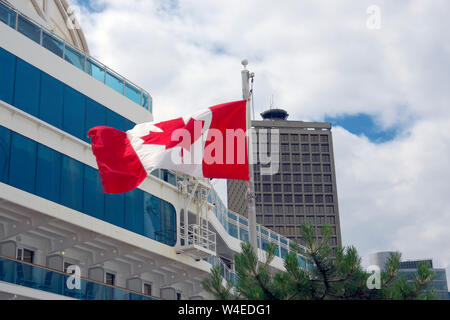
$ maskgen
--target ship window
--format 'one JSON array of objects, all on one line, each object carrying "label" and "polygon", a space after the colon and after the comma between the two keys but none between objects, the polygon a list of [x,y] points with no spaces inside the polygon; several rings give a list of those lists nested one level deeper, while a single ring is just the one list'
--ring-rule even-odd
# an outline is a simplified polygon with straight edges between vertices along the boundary
[{"label": "ship window", "polygon": [[71,88],[67,86],[65,88],[64,106],[63,129],[67,132],[80,139],[84,140],[85,126],[85,96]]},{"label": "ship window", "polygon": [[40,97],[40,102],[39,115],[40,119],[53,125],[58,128],[62,128],[63,116],[63,110],[64,88],[63,84],[59,81],[52,77],[42,72],[41,80]]},{"label": "ship window", "polygon": [[18,21],[18,31],[30,39],[34,41],[39,44],[40,44],[40,35],[41,29],[36,25],[27,20],[19,14]]},{"label": "ship window", "polygon": [[7,183],[8,181],[9,162],[9,158],[11,139],[11,135],[9,130],[1,126],[0,127],[0,181]]},{"label": "ship window", "polygon": [[17,253],[17,260],[20,260],[29,263],[33,263],[34,257],[34,251],[27,249],[22,248],[18,248]]},{"label": "ship window", "polygon": [[12,186],[26,191],[32,193],[34,192],[35,179],[36,151],[36,144],[34,141],[13,132],[12,138],[11,153],[10,163],[15,164],[10,167],[10,172],[9,181]]},{"label": "ship window", "polygon": [[16,107],[34,116],[38,116],[39,99],[40,71],[24,61],[17,58],[16,71],[15,89],[14,102]]},{"label": "ship window", "polygon": [[125,85],[125,96],[127,97],[138,104],[142,103],[141,102],[141,91],[133,85],[127,82]]},{"label": "ship window", "polygon": [[114,286],[115,285],[115,281],[116,277],[115,274],[106,272],[105,275],[105,282],[106,284]]},{"label": "ship window", "polygon": [[125,130],[124,129],[124,118],[122,117],[118,114],[113,111],[109,110],[107,110],[107,117],[106,121],[107,125],[121,131]]},{"label": "ship window", "polygon": [[122,94],[124,93],[124,89],[123,80],[119,78],[119,77],[108,71],[107,70],[106,77],[106,85],[107,85],[118,92]]},{"label": "ship window", "polygon": [[6,24],[15,29],[16,17],[16,13],[1,4],[0,5],[0,21],[4,22]]},{"label": "ship window", "polygon": [[86,104],[86,126],[85,133],[84,138],[85,136],[85,141],[90,142],[90,138],[88,137],[88,133],[91,128],[98,126],[106,126],[106,109],[101,105],[95,101],[87,97]]},{"label": "ship window", "polygon": [[63,57],[63,54],[64,46],[63,42],[57,39],[51,35],[46,32],[43,32],[42,45],[50,51],[60,57]]},{"label": "ship window", "polygon": [[4,50],[5,49],[0,48],[0,68],[1,72],[0,81],[0,99],[7,103],[12,104],[15,73],[15,60],[16,60],[15,56]]},{"label": "ship window", "polygon": [[39,144],[37,151],[37,159],[36,182],[36,194],[47,199],[56,202],[60,201],[59,200],[61,164],[61,155],[57,152],[45,146]]},{"label": "ship window", "polygon": [[83,71],[85,70],[85,56],[79,52],[67,45],[66,44],[64,58],[65,60]]},{"label": "ship window", "polygon": [[152,284],[148,283],[144,283],[144,294],[149,295],[147,296],[151,296],[152,294]]},{"label": "ship window", "polygon": [[84,175],[84,209],[86,213],[99,219],[105,220],[104,209],[104,196],[100,176],[98,171],[88,166],[85,166]]},{"label": "ship window", "polygon": [[120,194],[105,194],[105,212],[106,220],[111,223],[117,226],[124,227],[125,223],[124,210],[124,193]]},{"label": "ship window", "polygon": [[93,77],[103,83],[105,82],[105,71],[103,67],[96,63],[92,60],[91,59],[87,59],[86,66],[86,72]]},{"label": "ship window", "polygon": [[139,234],[143,234],[143,200],[142,191],[138,189],[131,190],[133,191],[125,193],[125,227],[130,230]]},{"label": "ship window", "polygon": [[61,193],[61,203],[66,206],[75,210],[82,211],[83,185],[83,165],[79,162],[75,160],[64,155],[62,156]]}]

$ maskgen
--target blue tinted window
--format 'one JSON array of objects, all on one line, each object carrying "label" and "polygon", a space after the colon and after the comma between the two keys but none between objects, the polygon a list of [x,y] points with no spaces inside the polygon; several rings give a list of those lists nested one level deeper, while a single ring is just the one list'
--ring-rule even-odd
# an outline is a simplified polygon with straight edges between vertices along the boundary
[{"label": "blue tinted window", "polygon": [[58,128],[62,128],[63,116],[63,103],[64,87],[62,83],[54,78],[44,73],[41,73],[41,87],[40,102],[39,115],[40,119],[49,123],[57,127]]},{"label": "blue tinted window", "polygon": [[106,77],[106,84],[113,89],[122,94],[123,94],[124,90],[123,81],[120,77],[113,74],[108,71],[107,70]]},{"label": "blue tinted window", "polygon": [[230,222],[228,222],[228,233],[233,237],[238,238],[238,230],[237,226],[233,224]]},{"label": "blue tinted window", "polygon": [[240,228],[240,240],[246,242],[250,241],[249,240],[249,236],[248,231],[242,228]]},{"label": "blue tinted window", "polygon": [[36,186],[36,194],[51,201],[58,202],[59,200],[60,183],[61,165],[61,154],[45,146],[38,144],[37,157]]},{"label": "blue tinted window", "polygon": [[84,211],[88,214],[99,219],[103,220],[105,219],[104,210],[104,196],[100,176],[98,170],[97,170],[85,165],[84,172],[84,195],[83,199],[84,203]]},{"label": "blue tinted window", "polygon": [[36,25],[27,20],[21,16],[19,14],[18,21],[18,31],[25,35],[27,37],[39,44],[40,44],[40,31],[41,29]]},{"label": "blue tinted window", "polygon": [[10,134],[10,130],[1,126],[0,127],[0,181],[3,182],[7,183],[8,181],[9,162],[10,152],[10,139],[11,141]]},{"label": "blue tinted window", "polygon": [[142,99],[142,103],[141,105],[145,108],[149,110],[151,113],[151,108],[149,106],[149,98],[148,94],[144,93],[143,92]]},{"label": "blue tinted window", "polygon": [[66,61],[67,61],[76,67],[84,71],[85,67],[85,56],[76,50],[66,45],[65,50],[65,55],[64,57]]},{"label": "blue tinted window", "polygon": [[63,55],[64,45],[62,41],[44,31],[43,34],[42,45],[50,51],[59,56],[59,57],[63,57]]},{"label": "blue tinted window", "polygon": [[16,78],[14,100],[14,105],[18,108],[34,116],[38,116],[39,99],[40,83],[40,71],[31,65],[20,59],[17,59],[16,72]]},{"label": "blue tinted window", "polygon": [[13,28],[15,28],[16,20],[16,13],[8,8],[0,4],[0,21],[1,21],[6,24]]},{"label": "blue tinted window", "polygon": [[33,193],[35,184],[35,175],[36,153],[36,143],[33,141],[13,132],[12,137],[11,154],[10,163],[14,164],[10,168],[9,183],[13,186],[28,192]]},{"label": "blue tinted window", "polygon": [[160,199],[161,203],[160,222],[160,227],[157,233],[157,240],[169,245],[173,246],[176,242],[176,215],[175,208],[169,203]]},{"label": "blue tinted window", "polygon": [[283,258],[283,259],[287,256],[288,252],[289,251],[285,248],[281,247],[281,258]]},{"label": "blue tinted window", "polygon": [[83,185],[83,165],[79,162],[73,159],[66,156],[62,156],[61,184],[61,204],[78,211],[82,211]]},{"label": "blue tinted window", "polygon": [[124,205],[124,194],[105,194],[105,212],[106,220],[111,223],[117,226],[123,227],[125,226]]},{"label": "blue tinted window", "polygon": [[0,99],[10,104],[14,103],[13,102],[13,94],[15,71],[15,60],[16,60],[15,56],[4,50],[5,49],[0,48],[0,71],[1,69],[0,76]]},{"label": "blue tinted window", "polygon": [[136,103],[139,104],[141,103],[141,91],[133,85],[128,83],[126,83],[125,86],[125,96],[127,97]]},{"label": "blue tinted window", "polygon": [[127,131],[133,129],[136,124],[133,122],[125,118],[125,125],[124,130]]},{"label": "blue tinted window", "polygon": [[64,112],[63,129],[69,133],[80,139],[85,140],[85,136],[84,135],[85,131],[84,127],[85,127],[84,121],[85,117],[85,96],[71,88],[72,87],[65,86],[64,105]]},{"label": "blue tinted window", "polygon": [[161,202],[158,198],[144,192],[144,209],[143,213],[144,217],[144,235],[152,239],[156,239],[156,231],[160,231],[159,218],[160,213],[161,209]]},{"label": "blue tinted window", "polygon": [[125,194],[125,227],[130,230],[139,234],[143,234],[143,193],[140,189],[135,189]]},{"label": "blue tinted window", "polygon": [[91,128],[98,126],[106,126],[106,108],[100,104],[89,98],[86,98],[86,120],[85,137],[85,141],[90,142],[90,138],[88,138],[88,133]]},{"label": "blue tinted window", "polygon": [[124,118],[118,114],[108,109],[107,112],[107,122],[106,120],[107,126],[109,126],[119,130],[124,131]]},{"label": "blue tinted window", "polygon": [[86,72],[93,77],[103,83],[105,82],[105,71],[103,67],[90,59],[88,59],[86,63]]}]

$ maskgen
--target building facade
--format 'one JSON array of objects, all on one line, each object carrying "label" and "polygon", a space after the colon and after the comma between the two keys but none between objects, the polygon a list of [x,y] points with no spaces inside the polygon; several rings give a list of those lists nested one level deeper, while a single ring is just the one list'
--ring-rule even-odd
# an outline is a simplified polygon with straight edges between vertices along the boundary
[{"label": "building facade", "polygon": [[[301,236],[301,224],[305,222],[312,223],[320,240],[321,229],[324,224],[330,225],[332,229],[332,235],[329,243],[331,247],[341,246],[341,237],[332,136],[330,123],[291,121],[287,120],[287,112],[280,109],[271,109],[261,114],[264,120],[251,122],[256,132],[257,141],[253,141],[254,149],[261,148],[261,143],[267,143],[269,154],[274,148],[274,143],[278,149],[279,153],[277,171],[272,174],[266,174],[264,169],[267,165],[261,163],[259,157],[254,167],[254,179],[256,211],[257,222],[303,245],[303,240]],[[247,216],[247,192],[245,183],[234,180],[228,180],[227,187],[229,209]],[[274,129],[278,130],[279,136],[277,143],[270,141],[272,135],[264,133]]]},{"label": "building facade", "polygon": [[[434,268],[432,259],[424,259],[422,260],[405,260],[400,262],[398,271],[398,275],[405,278],[409,283],[413,282],[414,278],[417,274],[419,266],[419,263],[424,263],[428,264],[429,268],[434,272],[434,277],[430,284],[427,286],[426,290],[435,290],[435,299],[440,300],[448,300],[448,287],[447,283],[446,270],[443,268]],[[379,252],[373,253],[369,255],[369,264],[379,266],[381,270],[384,270],[387,261],[393,252],[387,251]]]}]

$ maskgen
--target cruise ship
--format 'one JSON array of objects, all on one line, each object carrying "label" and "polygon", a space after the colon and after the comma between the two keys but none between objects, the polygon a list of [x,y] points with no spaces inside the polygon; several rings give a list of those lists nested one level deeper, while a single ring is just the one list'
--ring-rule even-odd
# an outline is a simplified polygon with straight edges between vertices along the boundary
[{"label": "cruise ship", "polygon": [[[90,300],[194,300],[214,298],[200,284],[209,275],[212,267],[219,265],[225,281],[237,282],[233,259],[240,250],[240,243],[249,239],[248,220],[227,209],[214,188],[214,180],[198,179],[166,170],[155,170],[136,190],[123,194],[104,194],[87,133],[94,126],[104,125],[127,131],[137,123],[153,121],[153,100],[149,93],[91,56],[82,30],[72,25],[77,23],[66,0],[0,0],[0,299]],[[269,267],[274,271],[284,270],[283,258],[290,250],[289,239],[257,225],[258,258],[264,262],[266,245],[271,242],[276,244],[276,256]],[[305,257],[298,255],[301,266],[308,267]],[[73,271],[81,273],[75,283]]]}]

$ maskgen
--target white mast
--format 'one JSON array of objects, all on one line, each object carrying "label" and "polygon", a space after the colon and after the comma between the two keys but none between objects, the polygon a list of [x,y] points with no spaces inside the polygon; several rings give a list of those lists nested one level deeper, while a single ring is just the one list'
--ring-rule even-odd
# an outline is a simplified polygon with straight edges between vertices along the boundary
[{"label": "white mast", "polygon": [[254,184],[253,161],[252,141],[251,126],[251,107],[250,98],[251,100],[249,84],[250,79],[254,77],[254,73],[250,73],[246,68],[248,64],[248,60],[245,59],[241,61],[244,68],[241,72],[242,78],[242,83],[243,99],[247,101],[246,105],[247,125],[247,149],[249,168],[249,180],[247,183],[248,209],[249,233],[249,241],[252,247],[254,254],[258,258],[257,236],[256,229],[256,220],[255,199]]}]

